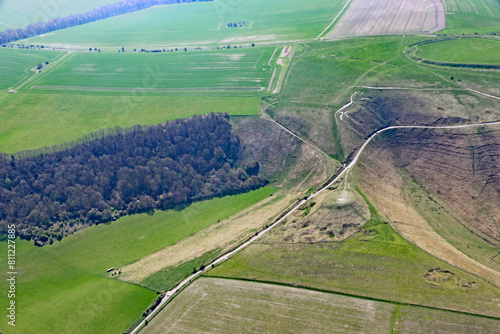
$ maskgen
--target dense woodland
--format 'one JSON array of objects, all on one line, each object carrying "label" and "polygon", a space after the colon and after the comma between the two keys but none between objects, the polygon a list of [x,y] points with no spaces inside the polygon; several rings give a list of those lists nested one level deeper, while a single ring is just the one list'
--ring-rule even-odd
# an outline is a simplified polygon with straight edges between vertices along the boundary
[{"label": "dense woodland", "polygon": [[78,144],[60,151],[46,154],[40,153],[22,158],[4,155],[0,162],[0,235],[5,235],[7,223],[16,223],[18,233],[22,238],[31,239],[39,245],[61,238],[79,227],[109,221],[121,215],[150,211],[157,209],[180,208],[194,201],[248,191],[264,186],[268,182],[257,176],[259,172],[259,162],[254,162],[242,168],[238,168],[238,159],[243,151],[238,138],[232,133],[228,115],[222,114],[208,114],[146,127],[136,126],[127,130],[115,130],[113,134]]},{"label": "dense woodland", "polygon": [[107,18],[148,8],[153,6],[195,2],[214,1],[212,0],[125,0],[111,4],[102,6],[85,13],[72,15],[62,18],[58,18],[52,19],[46,22],[38,22],[19,29],[9,29],[0,33],[0,44],[3,44],[27,38],[57,30],[71,27]]}]

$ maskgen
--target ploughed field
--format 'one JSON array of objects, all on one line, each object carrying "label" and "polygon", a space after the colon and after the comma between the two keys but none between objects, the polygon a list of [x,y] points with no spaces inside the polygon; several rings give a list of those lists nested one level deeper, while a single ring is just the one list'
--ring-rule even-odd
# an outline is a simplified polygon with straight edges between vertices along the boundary
[{"label": "ploughed field", "polygon": [[326,37],[331,38],[351,36],[415,33],[432,33],[443,29],[445,25],[445,12],[442,3],[438,0],[353,0],[348,10],[334,28]]}]

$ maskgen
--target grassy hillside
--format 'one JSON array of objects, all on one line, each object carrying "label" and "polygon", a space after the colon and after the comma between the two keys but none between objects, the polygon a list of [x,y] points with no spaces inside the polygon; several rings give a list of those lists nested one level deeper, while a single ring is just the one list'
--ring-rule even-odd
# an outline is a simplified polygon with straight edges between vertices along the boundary
[{"label": "grassy hillside", "polygon": [[[44,36],[30,38],[22,42],[55,46],[66,45],[77,47],[101,47],[152,48],[164,46],[182,47],[186,45],[198,47],[209,45],[220,45],[259,42],[273,42],[287,40],[313,39],[326,28],[344,5],[345,0],[318,0],[308,1],[305,7],[303,0],[283,0],[267,1],[263,0],[243,1],[236,1],[214,0],[216,1],[166,6],[160,6],[96,22],[51,33]],[[246,22],[241,28],[225,27],[229,23],[239,23]]]},{"label": "grassy hillside", "polygon": [[419,57],[435,61],[457,63],[480,64],[500,64],[500,40],[496,39],[476,38],[463,38],[461,39],[447,40],[439,42],[427,44],[419,46],[417,54]]},{"label": "grassy hillside", "polygon": [[[188,236],[240,211],[246,207],[267,197],[275,189],[267,187],[249,193],[210,200],[193,204],[184,210],[157,212],[151,216],[144,214],[124,217],[110,224],[104,224],[87,228],[52,245],[41,248],[30,247],[26,241],[16,241],[22,249],[17,255],[18,278],[16,299],[18,323],[14,329],[6,324],[6,318],[1,320],[0,327],[4,333],[44,333],[49,327],[53,333],[77,333],[120,332],[126,329],[150,303],[155,295],[153,291],[120,281],[103,277],[107,268],[123,266],[159,249],[177,242]],[[2,253],[6,254],[6,242],[0,243]],[[8,301],[5,297],[0,304],[3,309]],[[6,289],[6,280],[0,284],[2,289]],[[1,263],[2,268],[6,268],[6,263],[4,259]]]},{"label": "grassy hillside", "polygon": [[[498,304],[494,298],[500,298],[500,289],[478,278],[451,266],[437,259],[405,240],[377,215],[372,206],[372,218],[361,231],[343,242],[311,243],[268,242],[266,237],[260,242],[251,245],[243,251],[218,267],[208,272],[208,276],[227,277],[290,284],[393,301],[424,305],[496,316],[498,315]],[[442,271],[432,272],[436,267],[451,272],[440,277]],[[274,231],[270,231],[270,239]]]},{"label": "grassy hillside", "polygon": [[78,139],[91,132],[116,126],[127,127],[137,124],[152,125],[175,119],[212,112],[226,112],[232,115],[258,115],[260,111],[260,99],[256,97],[235,96],[231,97],[209,96],[172,96],[168,95],[148,96],[139,94],[127,95],[117,94],[113,95],[99,94],[90,95],[80,94],[46,94],[20,93],[14,94],[6,94],[0,101],[0,152],[9,153],[55,145]]}]

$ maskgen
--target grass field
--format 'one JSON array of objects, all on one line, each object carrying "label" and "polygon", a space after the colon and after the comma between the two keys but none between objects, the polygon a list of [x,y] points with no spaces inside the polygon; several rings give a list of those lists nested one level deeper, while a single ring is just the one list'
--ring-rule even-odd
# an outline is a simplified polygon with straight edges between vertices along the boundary
[{"label": "grass field", "polygon": [[116,2],[116,0],[73,0],[69,1],[65,0],[45,1],[21,0],[4,0],[0,2],[0,31],[24,27],[30,24],[42,21],[44,22],[54,18],[63,17],[73,14],[82,13],[89,11],[94,8],[104,5]]},{"label": "grass field", "polygon": [[91,132],[116,126],[127,127],[137,124],[152,125],[174,119],[212,112],[226,112],[232,115],[258,115],[260,111],[260,101],[258,97],[232,96],[179,96],[161,95],[154,96],[138,94],[123,95],[119,94],[114,95],[56,94],[41,94],[20,92],[16,94],[6,94],[0,101],[0,152],[9,153],[55,145],[78,139]]},{"label": "grass field", "polygon": [[48,73],[33,81],[27,86],[33,89],[55,91],[123,91],[176,92],[195,91],[199,93],[205,91],[224,91],[245,92],[258,91],[268,86],[268,81],[272,73],[272,67],[267,64],[275,48],[266,47],[228,50],[198,51],[166,53],[124,53],[120,54],[100,53],[75,53],[70,55],[67,60]]},{"label": "grass field", "polygon": [[[424,305],[488,315],[498,316],[499,308],[500,289],[474,276],[453,267],[437,259],[405,240],[380,218],[371,206],[372,218],[359,233],[342,242],[318,243],[268,243],[265,238],[259,243],[252,244],[246,249],[223,264],[207,273],[209,276],[237,278],[290,284],[393,301]],[[426,275],[434,268],[451,271],[450,277],[438,278],[436,282],[426,280]]]},{"label": "grass field", "polygon": [[446,40],[440,42],[425,44],[418,47],[417,55],[422,58],[442,62],[477,64],[500,64],[500,40],[496,39],[476,38],[462,38],[460,39]]},{"label": "grass field", "polygon": [[[189,46],[200,47],[208,45],[225,45],[257,42],[262,43],[293,40],[313,39],[327,27],[343,6],[346,0],[310,0],[305,7],[303,0],[282,0],[268,1],[262,0],[242,1],[215,0],[210,2],[193,3],[170,6],[159,6],[136,12],[47,34],[43,37],[33,37],[23,42],[66,47],[97,47],[156,48],[168,46],[179,47]],[[229,23],[240,23],[246,22],[241,28],[225,27]]]},{"label": "grass field", "polygon": [[[150,303],[155,295],[153,291],[117,280],[109,279],[103,276],[109,267],[118,268],[166,246],[175,243],[196,232],[242,210],[246,207],[267,197],[273,188],[262,188],[249,193],[210,200],[193,204],[183,211],[160,211],[151,216],[144,214],[124,217],[112,223],[90,227],[43,248],[36,248],[26,241],[17,241],[19,252],[17,256],[17,291],[16,300],[18,320],[14,329],[8,326],[5,319],[1,319],[0,328],[5,333],[44,333],[49,328],[52,333],[118,333],[126,329]],[[0,250],[6,255],[6,243],[2,242]],[[1,307],[6,308],[7,298],[2,298]],[[5,279],[1,284],[3,292],[7,288]],[[1,267],[6,269],[6,262],[2,261]]]},{"label": "grass field", "polygon": [[22,79],[27,78],[35,74],[36,73],[30,70],[41,63],[50,62],[61,54],[60,52],[50,51],[30,50],[0,47],[0,90],[6,90],[22,80]]},{"label": "grass field", "polygon": [[443,0],[446,12],[446,27],[444,30],[437,32],[440,34],[459,34],[485,33],[489,34],[494,32],[498,34],[500,31],[500,5],[498,1],[494,0]]},{"label": "grass field", "polygon": [[231,333],[374,333],[380,334],[399,333],[496,333],[499,324],[497,320],[426,308],[400,305],[284,286],[245,281],[210,278],[201,278],[192,284],[177,297],[158,315],[147,325],[143,332],[149,334],[175,332],[204,333],[208,332]]}]

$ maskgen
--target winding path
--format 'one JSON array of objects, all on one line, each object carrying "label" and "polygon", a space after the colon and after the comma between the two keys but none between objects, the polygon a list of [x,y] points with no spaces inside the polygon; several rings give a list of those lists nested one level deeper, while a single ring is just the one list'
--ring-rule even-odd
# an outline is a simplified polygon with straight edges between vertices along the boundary
[{"label": "winding path", "polygon": [[223,255],[215,260],[207,267],[194,273],[180,283],[173,289],[167,292],[165,296],[160,303],[130,334],[138,333],[145,325],[146,321],[150,321],[166,304],[174,295],[211,267],[219,264],[227,260],[235,254],[239,252],[255,241],[260,238],[270,230],[283,221],[294,212],[302,205],[317,196],[340,179],[353,167],[354,167],[363,151],[374,138],[383,132],[395,129],[460,129],[467,128],[490,125],[500,125],[500,120],[493,122],[489,122],[469,124],[449,126],[407,126],[403,125],[399,126],[391,126],[378,130],[369,137],[359,149],[352,161],[330,182],[314,193],[293,206],[288,212],[269,226],[233,250]]}]

